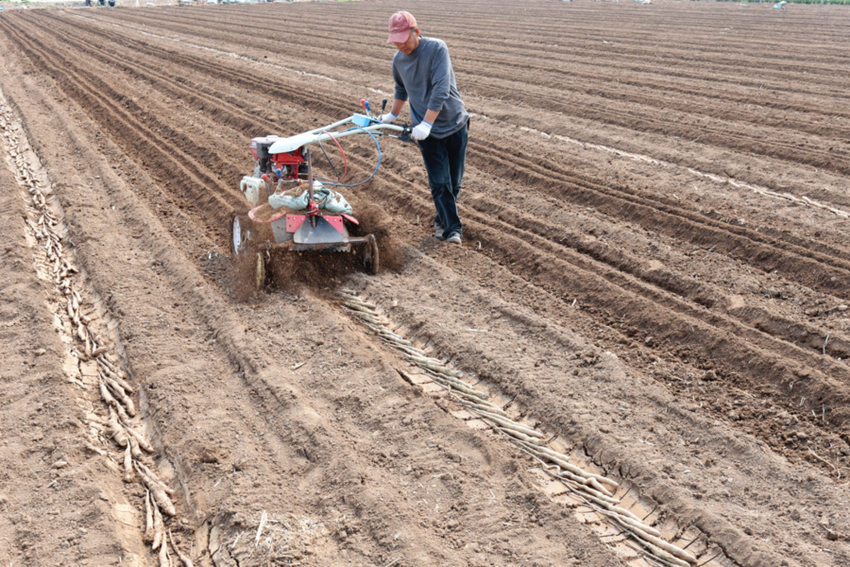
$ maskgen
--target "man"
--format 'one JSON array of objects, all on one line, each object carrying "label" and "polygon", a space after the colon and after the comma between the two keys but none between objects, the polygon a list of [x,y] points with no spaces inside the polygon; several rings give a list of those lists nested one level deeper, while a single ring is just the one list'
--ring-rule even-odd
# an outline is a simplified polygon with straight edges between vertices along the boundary
[{"label": "man", "polygon": [[393,59],[393,72],[395,91],[391,112],[382,116],[382,123],[392,123],[397,119],[405,103],[409,98],[411,119],[414,126],[410,136],[418,142],[428,174],[430,188],[436,211],[434,222],[436,238],[460,245],[462,237],[462,226],[457,209],[457,200],[463,177],[468,139],[468,114],[458,92],[447,46],[441,39],[421,37],[415,18],[409,12],[401,11],[392,15],[389,20],[389,37],[387,43],[395,45],[398,50]]}]

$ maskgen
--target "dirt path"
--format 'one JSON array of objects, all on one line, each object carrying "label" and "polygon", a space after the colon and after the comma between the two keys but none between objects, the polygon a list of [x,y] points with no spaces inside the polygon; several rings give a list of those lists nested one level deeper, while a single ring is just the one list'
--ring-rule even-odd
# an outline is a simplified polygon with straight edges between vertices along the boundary
[{"label": "dirt path", "polygon": [[[240,302],[227,249],[229,214],[244,205],[237,180],[251,169],[248,141],[257,134],[294,134],[349,115],[364,96],[377,105],[392,89],[382,23],[394,6],[382,2],[219,6],[133,10],[36,10],[0,16],[3,106],[32,150],[25,155],[46,188],[78,266],[84,311],[97,320],[120,365],[137,387],[138,424],[156,448],[143,461],[176,491],[177,516],[167,523],[197,565],[309,564],[396,565],[651,565],[599,516],[551,492],[537,462],[492,430],[478,426],[436,387],[405,381],[411,365],[345,312],[333,290],[349,286],[376,304],[398,333],[459,370],[581,464],[623,483],[615,496],[625,498],[670,540],[711,565],[842,565],[850,562],[847,485],[850,349],[847,171],[850,155],[843,9],[800,5],[776,14],[763,5],[531,3],[466,2],[409,4],[424,32],[448,41],[462,94],[474,116],[463,196],[464,247],[447,248],[428,235],[431,202],[418,151],[391,140],[382,142],[383,164],[374,181],[346,193],[356,206],[382,209],[405,262],[378,276],[333,271],[335,264],[299,264],[287,275],[279,266],[269,295]],[[0,476],[0,559],[9,564],[157,564],[143,542],[144,486],[120,481],[122,456],[94,424],[107,417],[95,383],[67,369],[87,367],[73,335],[62,341],[63,311],[24,217],[32,214],[7,136],[0,179],[4,216],[0,331],[8,335],[3,374],[0,451],[9,466]],[[375,148],[365,141],[346,143],[352,179],[365,179],[375,166]],[[264,513],[266,539],[252,547]],[[503,30],[501,11],[513,14],[511,30]]]}]

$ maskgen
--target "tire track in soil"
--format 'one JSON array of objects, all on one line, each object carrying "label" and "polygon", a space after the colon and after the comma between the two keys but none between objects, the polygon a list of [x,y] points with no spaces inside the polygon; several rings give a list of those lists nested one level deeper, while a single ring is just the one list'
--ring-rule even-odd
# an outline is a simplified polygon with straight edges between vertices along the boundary
[{"label": "tire track in soil", "polygon": [[[526,162],[527,168],[519,176],[522,183],[547,189],[576,204],[589,206],[612,217],[634,222],[658,234],[665,234],[677,241],[695,244],[705,250],[718,250],[746,266],[758,265],[764,273],[781,273],[790,280],[833,294],[839,301],[847,299],[846,286],[848,272],[841,251],[830,249],[828,255],[764,237],[752,230],[728,228],[728,223],[716,222],[663,202],[644,200],[616,187],[573,177],[563,178],[544,174],[553,170],[548,162],[537,166],[532,162]],[[690,300],[709,309],[728,303],[721,290],[680,274],[647,267],[639,259],[596,242],[586,243],[581,236],[557,225],[540,221],[540,217],[500,205],[491,199],[484,198],[470,203],[477,211],[533,233],[555,245],[568,247],[648,283]],[[826,353],[827,331],[755,310],[723,309],[749,327],[793,343],[801,336],[812,337],[810,349]],[[494,161],[498,159],[496,171],[504,173],[520,160],[478,150],[474,153],[482,170],[491,170]],[[838,341],[828,353],[832,357],[847,359],[847,340],[839,333],[833,337]],[[840,268],[823,276],[824,264]],[[540,174],[531,171],[539,166]],[[507,156],[509,150],[503,150],[502,155]]]},{"label": "tire track in soil", "polygon": [[[636,63],[645,63],[647,55],[654,53],[643,49],[641,45],[635,45],[627,52],[617,53],[617,61],[609,60],[610,50],[600,50],[590,45],[569,42],[571,38],[563,38],[568,42],[552,51],[552,46],[544,46],[530,43],[517,50],[517,53],[532,52],[534,56],[522,69],[547,69],[559,73],[559,67],[542,67],[545,56],[554,53],[560,60],[570,64],[594,61],[597,67],[602,64],[624,70],[647,72],[654,75],[659,73],[659,64],[636,66]],[[160,18],[153,14],[134,17],[112,18],[110,14],[97,14],[99,21],[115,23],[133,21],[144,25],[154,21],[159,29],[169,29],[200,36],[207,28],[206,24],[217,27],[246,25],[257,31],[257,38],[274,33],[280,34],[288,32],[287,18],[272,12],[262,19],[263,23],[257,26],[257,18],[236,13],[218,14],[211,12],[203,14],[192,14],[191,19],[183,18],[178,22],[172,15]],[[327,19],[328,27],[333,30],[339,27],[338,23],[346,22],[354,37],[346,36],[360,55],[366,54],[378,60],[383,58],[372,56],[376,51],[374,41],[358,40],[360,36],[376,37],[374,26],[363,26],[348,19]],[[740,70],[744,61],[737,61],[735,66],[713,61],[714,66],[706,69],[712,72],[712,83],[726,81],[735,83],[735,87],[741,86]],[[678,51],[671,45],[668,52],[677,57],[666,67],[662,67],[666,76],[704,80],[704,75],[688,75],[686,71],[676,70],[675,63],[686,55],[692,55],[693,51]],[[453,43],[463,48],[473,44],[468,43],[469,31],[477,29],[467,21],[444,18],[442,23],[463,22],[465,33],[459,33],[449,27],[444,35],[453,38]],[[521,68],[512,61],[501,58],[463,58],[476,63],[496,63],[508,68]],[[781,102],[765,96],[765,100],[755,100],[760,104],[769,106],[773,105],[783,110],[794,110],[785,96]],[[321,34],[301,29],[299,35],[318,44],[328,41],[329,34]],[[829,79],[840,69],[842,61],[835,66],[822,68],[821,81]],[[480,42],[484,35],[476,35],[476,53],[492,54],[496,52]],[[268,44],[247,38],[240,42],[247,46],[268,48]],[[764,59],[753,59],[752,66],[760,69],[764,68]],[[811,105],[796,107],[803,112],[810,112],[819,105]],[[798,70],[806,70],[811,73],[814,67],[809,61]],[[713,72],[719,69],[727,70],[727,77],[719,77]],[[574,47],[582,46],[587,55],[575,53]],[[677,83],[664,85],[666,88],[677,90]],[[360,58],[345,58],[346,63],[363,60]],[[780,77],[785,82],[794,75],[785,74]],[[836,112],[836,108],[824,106],[825,111]],[[311,57],[314,53],[302,51],[304,57]],[[705,89],[702,84],[697,94],[704,94]],[[644,88],[658,85],[640,83]],[[587,78],[593,79],[599,75],[589,74]],[[331,36],[334,41],[345,36]],[[803,91],[803,94],[817,94],[812,91]],[[707,55],[706,49],[701,49],[701,55]],[[778,69],[788,69],[786,64]],[[684,94],[691,91],[676,91]],[[179,17],[186,14],[176,12]],[[306,48],[316,48],[307,44]],[[753,98],[743,98],[748,102]],[[834,81],[837,87],[841,82]],[[508,43],[507,50],[513,46]],[[714,45],[713,38],[708,40]],[[230,37],[239,37],[234,33]],[[601,55],[605,61],[599,61]]]},{"label": "tire track in soil", "polygon": [[[50,178],[37,178],[33,172],[44,170],[31,148],[26,133],[11,113],[6,111],[4,118],[4,136],[9,144],[21,192],[30,196],[26,215],[32,240],[47,252],[36,256],[36,270],[42,278],[52,269],[53,295],[68,303],[66,310],[51,308],[61,340],[67,348],[62,365],[68,381],[80,387],[85,393],[75,397],[84,416],[80,421],[91,431],[86,437],[86,448],[106,458],[116,476],[122,472],[115,461],[123,461],[123,482],[139,491],[143,488],[146,514],[143,538],[135,528],[139,516],[122,493],[126,488],[101,493],[100,499],[106,502],[114,501],[110,511],[122,555],[127,554],[131,563],[147,550],[141,541],[159,551],[159,565],[167,562],[170,548],[182,560],[185,556],[179,544],[184,543],[182,525],[175,520],[163,525],[162,518],[172,519],[177,515],[171,497],[176,492],[160,479],[158,467],[150,462],[150,454],[155,452],[132,397],[137,392],[115,355],[115,346],[106,337],[111,321],[94,313],[102,301],[91,289],[85,271],[78,270],[73,244],[63,237],[68,232],[63,220],[64,214]],[[123,448],[123,457],[113,458],[109,453],[111,441]],[[47,488],[54,486],[61,479],[55,479]],[[109,417],[103,416],[105,405]],[[0,91],[0,107],[3,98]]]},{"label": "tire track in soil", "polygon": [[[267,29],[269,31],[280,32],[281,28],[279,25],[277,25],[266,28],[261,27],[256,30],[261,33],[257,34],[262,36],[262,32]],[[471,59],[465,58],[464,61],[471,61],[477,64],[482,63],[492,63],[496,62],[495,60],[485,59]],[[361,43],[363,44],[358,44],[358,50],[361,54],[366,47],[371,47],[374,52],[374,46],[369,44]],[[267,44],[262,44],[258,42],[251,42],[250,37],[248,45],[259,47],[267,47]],[[789,105],[786,99],[782,108],[783,111],[794,110],[794,108],[789,106]],[[202,21],[206,21],[211,24],[220,23],[214,18],[202,19]],[[804,106],[799,109],[802,111],[812,112],[811,106]],[[355,28],[355,30],[362,31],[365,35],[370,31],[375,31],[370,29],[363,29]],[[502,59],[497,62],[504,66],[508,66],[512,63],[506,62]],[[649,84],[638,84],[638,86],[645,88],[653,86]],[[326,36],[314,35],[316,39],[320,38],[324,41]],[[789,126],[783,119],[782,123],[777,124],[785,127]],[[180,28],[179,29],[184,32],[187,28],[192,29],[187,25]],[[167,22],[160,20],[160,24],[166,25],[174,22]],[[821,129],[816,132],[811,133],[823,134],[823,126]],[[666,101],[666,103],[659,106],[669,107],[669,101]],[[277,24],[283,24],[285,19],[282,20],[278,19]],[[459,43],[462,48],[466,45],[461,40]],[[359,61],[363,58],[361,57],[351,61]],[[675,89],[675,85],[669,85],[669,87]],[[751,101],[751,98],[747,98],[746,101]],[[302,52],[305,56],[310,54]],[[556,67],[551,70],[557,71]],[[195,28],[194,33],[198,33]],[[531,68],[536,68],[533,64]],[[765,103],[769,103],[769,101],[764,101]],[[233,23],[232,19],[229,23]],[[746,114],[742,116],[746,118]],[[527,65],[525,68],[529,68]],[[755,102],[761,102],[760,100]],[[285,30],[285,26],[283,26]]]},{"label": "tire track in soil", "polygon": [[[164,444],[171,445],[172,449],[168,454],[175,468],[179,471],[191,471],[193,467],[191,463],[184,461],[191,456],[183,451],[187,448],[185,443],[171,443],[168,441],[179,440],[181,435],[175,435],[175,422],[181,422],[179,407],[182,403],[169,400],[169,389],[171,397],[182,390],[169,387],[168,383],[175,378],[181,378],[176,367],[161,368],[159,364],[154,361],[148,361],[140,360],[135,346],[129,346],[131,357],[135,362],[137,374],[146,376],[146,389],[145,401],[153,410]],[[218,323],[206,332],[216,335],[216,341],[226,343],[232,329],[240,327],[222,320],[222,313],[227,312],[219,306],[214,305],[212,309],[204,309],[205,302],[198,300],[198,291],[202,286],[196,287],[194,297],[189,298],[185,296],[187,287],[191,289],[197,282],[187,273],[182,261],[172,252],[167,252],[167,238],[163,238],[161,234],[157,234],[156,223],[142,215],[129,211],[142,211],[138,206],[127,206],[122,200],[127,199],[127,195],[118,195],[121,211],[128,211],[129,221],[134,238],[142,239],[147,248],[151,248],[151,242],[156,242],[153,252],[168,273],[179,283],[175,289],[183,288],[183,295],[176,298],[183,300],[189,299],[189,304],[202,307],[193,311],[196,315],[200,312],[202,321],[205,317],[211,317],[213,312]],[[239,353],[236,357],[237,369],[230,375],[236,379],[237,385],[243,385],[243,378],[251,386],[250,390],[256,393],[264,402],[265,410],[284,416],[296,423],[301,423],[304,419],[303,414],[310,415],[310,411],[298,404],[286,402],[286,408],[278,407],[280,403],[267,405],[279,396],[275,393],[269,401],[268,392],[264,394],[262,385],[255,382],[257,377],[251,378],[251,374],[257,374],[249,371],[247,377],[239,368],[246,369],[257,366],[258,361],[250,356],[252,349],[248,348],[237,339],[237,344],[228,350],[231,354]],[[249,454],[268,453],[270,448],[274,454],[281,454],[275,468],[284,469],[304,462],[304,457],[297,454],[298,442],[293,449],[289,443],[275,443],[275,437],[265,440],[265,449],[246,447],[246,441],[242,439],[233,440],[228,446],[241,446],[245,452]],[[257,419],[252,415],[256,412],[242,408],[242,412],[232,409],[228,412],[231,421],[234,417],[247,421],[248,425],[242,427],[249,430],[261,431],[280,430],[276,427],[256,426],[258,422],[265,422],[263,418]],[[191,478],[181,478],[184,484],[185,505],[196,513],[204,512],[202,504],[204,491],[197,490],[194,501],[189,498]],[[194,367],[190,364],[193,371],[206,376],[221,375],[222,369],[228,366],[214,359],[206,363],[207,369],[195,363]],[[238,398],[241,388],[231,389],[231,393],[227,395],[223,384],[219,380],[216,384],[216,389],[204,395],[212,400],[217,396],[221,396]],[[201,420],[196,419],[189,419],[193,427],[200,427],[202,423],[209,429],[208,421],[215,416],[218,420],[221,413],[210,407],[209,417]],[[129,313],[136,311],[131,300],[128,304],[120,300],[111,302],[112,308],[123,314],[124,309]],[[196,400],[186,399],[184,394],[182,405],[201,409],[205,404],[199,404]],[[379,503],[370,501],[366,499],[364,503],[365,507],[381,509]],[[140,342],[129,331],[124,335],[130,344]],[[217,516],[211,523],[222,522],[222,528],[228,527],[226,520]],[[189,434],[189,452],[194,452],[195,448],[191,443],[197,436]],[[253,465],[249,467],[237,464],[243,470],[251,470],[256,473],[257,466]],[[312,450],[316,450],[316,444],[321,445],[318,438],[313,438],[311,444]],[[296,422],[288,411],[294,404],[293,415],[300,416]],[[164,347],[154,350],[160,353],[169,352],[169,349]],[[154,371],[151,367],[152,364],[157,367]],[[219,497],[225,487],[219,491]],[[287,398],[292,397],[287,391]],[[182,438],[187,437],[184,431]],[[305,447],[304,455],[308,454]],[[343,473],[346,466],[342,465]],[[210,489],[211,494],[216,490]],[[236,495],[241,491],[236,490]],[[205,525],[208,530],[210,525]],[[251,422],[255,424],[252,428]],[[176,429],[180,429],[179,424]]]},{"label": "tire track in soil", "polygon": [[[200,103],[200,110],[207,110],[217,118],[226,117],[219,123],[248,132],[276,130],[277,125],[267,120],[250,119],[250,109],[244,104],[239,104],[238,99],[229,98],[225,103],[217,96],[218,92],[203,88],[202,84],[195,84],[191,90],[184,86],[188,81],[178,75],[171,77],[169,84],[151,79],[151,73],[132,70],[130,74],[162,87],[171,95],[193,103]],[[185,68],[197,71],[203,69],[207,71],[212,79],[230,82],[239,86],[257,89],[262,88],[269,94],[278,96],[295,104],[301,99],[302,92],[294,88],[286,88],[286,83],[282,82],[276,85],[268,81],[257,81],[253,75],[236,71],[228,72],[222,71],[220,66],[212,65],[200,58],[188,57]],[[221,233],[221,227],[228,225],[228,210],[244,208],[243,198],[234,196],[236,192],[232,190],[222,190],[194,183],[186,185],[190,194],[189,198],[181,198],[183,211],[193,207],[187,203],[197,203],[205,193],[212,191],[228,199],[232,206],[215,208],[217,215],[214,219],[206,218],[207,230]],[[229,166],[219,168],[219,179],[230,177],[236,179],[242,174],[231,161],[224,160],[185,136],[172,136],[171,142],[181,147],[196,149],[188,153],[195,156],[197,162],[216,162]],[[334,99],[332,106],[327,99],[324,103],[308,105],[329,112],[343,108],[350,109],[349,100]],[[365,161],[352,152],[350,159],[354,173],[368,169]],[[78,42],[68,33],[63,36],[77,47],[91,48],[96,42]],[[126,59],[112,58],[114,66],[130,69]],[[208,97],[204,98],[191,94],[191,91],[209,92]],[[164,52],[170,60],[176,61],[176,53]],[[50,27],[51,33],[58,36],[64,35]],[[117,40],[121,37],[116,33],[113,39]],[[110,96],[110,92],[104,92],[102,96]],[[98,54],[99,58],[109,58]],[[153,76],[163,76],[157,72]],[[173,176],[180,178],[179,172]],[[303,121],[305,129],[308,123]],[[159,124],[154,121],[154,128]]]},{"label": "tire track in soil", "polygon": [[[611,247],[597,241],[589,241],[580,233],[572,231],[565,225],[540,222],[542,217],[501,206],[481,194],[465,199],[466,204],[478,212],[541,238],[550,243],[555,251],[562,247],[592,259],[659,289],[709,309],[715,308],[738,322],[742,327],[726,327],[734,331],[744,330],[742,335],[754,337],[758,343],[763,334],[782,340],[784,344],[770,348],[780,350],[787,356],[787,344],[795,345],[801,336],[806,338],[808,356],[798,356],[801,362],[811,365],[823,363],[823,354],[842,360],[847,359],[850,354],[850,344],[842,333],[830,334],[816,327],[771,314],[763,309],[750,307],[740,308],[726,297],[723,289],[676,272],[646,264],[639,258],[626,251]],[[842,368],[838,375],[848,381],[849,377]],[[710,315],[701,312],[697,315],[704,320]],[[717,321],[713,321],[714,326],[724,326]],[[682,311],[674,305],[667,305],[673,309]],[[755,336],[752,331],[760,331]]]},{"label": "tire track in soil", "polygon": [[[480,168],[500,173],[506,179],[537,188],[541,187],[554,192],[565,200],[594,208],[608,215],[638,224],[653,232],[669,236],[677,241],[688,242],[707,248],[717,248],[725,254],[759,268],[765,272],[777,271],[813,289],[847,296],[850,289],[850,263],[846,259],[846,250],[810,250],[799,245],[767,237],[754,230],[721,222],[679,207],[673,201],[663,198],[647,199],[625,188],[600,183],[565,170],[552,161],[532,161],[517,156],[515,151],[492,142],[475,142],[471,155]],[[823,283],[816,275],[824,264],[834,270]]]}]

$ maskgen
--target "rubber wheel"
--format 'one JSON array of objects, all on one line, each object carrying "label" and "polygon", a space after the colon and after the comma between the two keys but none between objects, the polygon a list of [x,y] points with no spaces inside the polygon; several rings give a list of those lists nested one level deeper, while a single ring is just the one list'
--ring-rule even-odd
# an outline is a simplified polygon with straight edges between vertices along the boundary
[{"label": "rubber wheel", "polygon": [[266,251],[259,251],[255,253],[254,268],[254,285],[256,290],[262,292],[265,288],[268,275],[267,270]]},{"label": "rubber wheel", "polygon": [[248,229],[245,216],[234,213],[231,216],[231,234],[230,245],[232,254],[236,258],[244,257],[248,249],[248,243],[251,235]]},{"label": "rubber wheel", "polygon": [[367,244],[367,249],[365,255],[364,262],[365,266],[370,274],[375,275],[379,273],[380,269],[380,261],[377,240],[374,236],[371,236],[369,244]]}]

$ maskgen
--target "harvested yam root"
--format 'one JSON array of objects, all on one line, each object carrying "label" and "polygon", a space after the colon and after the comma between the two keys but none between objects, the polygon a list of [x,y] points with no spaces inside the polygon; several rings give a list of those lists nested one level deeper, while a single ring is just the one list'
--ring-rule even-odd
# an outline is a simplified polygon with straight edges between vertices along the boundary
[{"label": "harvested yam root", "polygon": [[124,429],[119,423],[115,410],[111,406],[109,409],[109,419],[107,423],[107,435],[118,443],[122,447],[127,447],[129,443],[128,436]]},{"label": "harvested yam root", "polygon": [[[152,549],[155,550],[164,544],[164,534],[165,536],[164,523],[159,508],[152,502],[153,514],[153,538]],[[153,501],[153,496],[151,493],[150,497]]]},{"label": "harvested yam root", "polygon": [[533,444],[539,444],[543,442],[540,438],[532,437],[518,431],[491,424],[493,426],[499,431],[522,442]]},{"label": "harvested yam root", "polygon": [[160,546],[158,555],[159,567],[172,567],[172,566],[168,552],[168,548],[167,541]]},{"label": "harvested yam root", "polygon": [[127,425],[127,423],[122,423],[126,431],[131,437],[135,438],[139,445],[144,450],[149,453],[153,453],[154,449],[152,445],[139,433]]},{"label": "harvested yam root", "polygon": [[361,300],[349,299],[345,304],[349,306],[354,308],[361,307],[370,310],[369,313],[374,313],[377,308],[377,305],[369,302],[365,302]]},{"label": "harvested yam root", "polygon": [[671,544],[656,536],[648,533],[643,529],[621,521],[620,523],[623,527],[641,540],[645,541],[661,549],[680,560],[688,563],[695,564],[698,562],[696,558],[686,551],[672,544]]},{"label": "harvested yam root", "polygon": [[152,481],[160,486],[166,493],[170,495],[174,495],[175,491],[169,487],[152,471],[142,463],[138,462],[137,464],[141,469]]},{"label": "harvested yam root", "polygon": [[495,422],[504,428],[513,430],[538,439],[545,439],[545,435],[531,428],[518,423],[506,417],[483,410],[474,410],[478,414],[488,418]]},{"label": "harvested yam root", "polygon": [[124,466],[124,476],[123,478],[124,482],[130,483],[134,481],[135,476],[132,464],[132,451],[130,446],[128,445],[125,449],[123,462]]},{"label": "harvested yam root", "polygon": [[129,447],[131,454],[134,458],[139,459],[143,456],[139,446],[138,442],[134,436],[128,435]]},{"label": "harvested yam root", "polygon": [[155,504],[166,514],[170,516],[176,516],[176,510],[168,495],[161,485],[155,481],[140,467],[140,463],[136,462],[138,472],[144,483],[150,491],[153,497]]},{"label": "harvested yam root", "polygon": [[131,416],[135,416],[136,414],[134,403],[121,386],[106,374],[100,374],[111,391],[126,409],[127,413]]},{"label": "harvested yam root", "polygon": [[116,400],[110,393],[103,380],[100,374],[98,379],[100,392],[101,396],[105,403],[109,406],[114,406],[118,405]]},{"label": "harvested yam root", "polygon": [[[136,391],[121,377],[119,373],[115,371],[115,367],[107,362],[104,357],[97,357],[97,361],[101,368],[102,372],[111,378],[126,391],[132,394]],[[105,349],[102,352],[106,352],[106,347],[101,347],[95,350]]]},{"label": "harvested yam root", "polygon": [[146,490],[145,495],[145,514],[146,520],[143,538],[144,543],[150,544],[154,542],[154,533],[153,511],[152,509],[150,492]]},{"label": "harvested yam root", "polygon": [[171,542],[172,547],[174,551],[177,555],[181,562],[183,563],[184,567],[194,567],[189,557],[182,554],[176,544],[170,530],[169,530],[168,534]]}]

